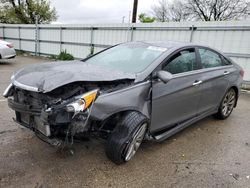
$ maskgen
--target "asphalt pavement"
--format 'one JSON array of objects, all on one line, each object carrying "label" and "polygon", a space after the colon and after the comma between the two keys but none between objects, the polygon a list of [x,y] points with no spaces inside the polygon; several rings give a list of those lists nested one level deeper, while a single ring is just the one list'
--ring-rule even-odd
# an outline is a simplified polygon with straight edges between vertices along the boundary
[{"label": "asphalt pavement", "polygon": [[[29,187],[33,188],[48,187],[179,187],[195,187],[199,188],[210,187],[235,187],[250,188],[250,94],[241,94],[238,105],[229,118],[223,121],[209,117],[200,121],[181,132],[161,143],[147,142],[143,143],[137,154],[131,161],[124,165],[118,166],[109,161],[105,155],[104,146],[104,141],[100,139],[92,139],[75,143],[73,156],[66,152],[59,151],[38,139],[32,132],[17,125],[12,119],[14,113],[8,108],[6,100],[0,95],[0,187]],[[18,56],[14,59],[0,61],[0,93],[2,93],[9,83],[11,74],[16,70],[26,65],[49,61],[47,58],[23,57]]]}]

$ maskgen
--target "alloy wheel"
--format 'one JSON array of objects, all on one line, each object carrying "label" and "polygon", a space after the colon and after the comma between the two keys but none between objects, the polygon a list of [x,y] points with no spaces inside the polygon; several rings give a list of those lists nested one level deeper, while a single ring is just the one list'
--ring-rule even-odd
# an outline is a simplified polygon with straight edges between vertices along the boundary
[{"label": "alloy wheel", "polygon": [[227,92],[226,96],[225,96],[223,101],[222,104],[222,113],[225,117],[229,116],[233,109],[235,104],[236,98],[235,91],[233,90],[229,90],[231,91]]},{"label": "alloy wheel", "polygon": [[137,131],[133,137],[132,141],[129,144],[127,152],[125,156],[125,161],[129,161],[135,154],[142,142],[146,132],[147,127],[147,123],[144,123]]}]

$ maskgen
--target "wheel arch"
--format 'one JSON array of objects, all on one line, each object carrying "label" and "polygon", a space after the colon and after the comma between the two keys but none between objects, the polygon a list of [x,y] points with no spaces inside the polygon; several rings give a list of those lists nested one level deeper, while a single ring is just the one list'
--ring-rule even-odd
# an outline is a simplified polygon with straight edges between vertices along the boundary
[{"label": "wheel arch", "polygon": [[150,120],[149,122],[149,117],[148,117],[140,111],[137,109],[124,109],[119,111],[118,111],[111,114],[104,119],[102,121],[101,125],[103,128],[111,131],[114,130],[115,127],[119,125],[119,123],[123,116],[124,116],[128,113],[132,112],[136,112],[140,114],[146,118],[147,118],[148,122],[149,125]]},{"label": "wheel arch", "polygon": [[232,86],[227,90],[232,89],[235,91],[236,95],[236,101],[234,107],[236,107],[238,102],[239,92],[239,90],[237,86]]}]

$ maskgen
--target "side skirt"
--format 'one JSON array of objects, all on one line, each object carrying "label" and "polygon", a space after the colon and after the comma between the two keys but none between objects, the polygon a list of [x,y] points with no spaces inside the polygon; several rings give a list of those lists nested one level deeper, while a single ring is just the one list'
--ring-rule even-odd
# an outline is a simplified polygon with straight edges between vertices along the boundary
[{"label": "side skirt", "polygon": [[212,111],[212,112],[202,114],[186,121],[178,125],[177,125],[171,129],[166,131],[167,132],[160,133],[162,134],[151,136],[153,137],[152,140],[159,142],[160,142],[170,137],[186,128],[192,124],[206,117],[215,113],[216,113],[216,111]]}]

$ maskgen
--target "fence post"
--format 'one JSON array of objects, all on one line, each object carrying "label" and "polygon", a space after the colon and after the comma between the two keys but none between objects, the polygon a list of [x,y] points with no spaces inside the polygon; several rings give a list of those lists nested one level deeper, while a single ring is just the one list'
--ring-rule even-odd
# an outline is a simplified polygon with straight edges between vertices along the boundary
[{"label": "fence post", "polygon": [[[129,25],[131,24],[128,24],[126,36],[127,40],[126,38],[127,42],[129,41],[129,31],[130,31],[132,26]],[[131,38],[131,37],[130,35],[130,40]],[[130,33],[131,34],[131,31]]]},{"label": "fence post", "polygon": [[3,31],[2,35],[3,33],[3,41],[5,38],[5,31],[4,30],[5,26],[1,27],[3,28],[2,33]]},{"label": "fence post", "polygon": [[38,16],[36,16],[35,29],[35,56],[37,56],[38,48]]},{"label": "fence post", "polygon": [[60,52],[62,52],[62,27],[60,27]]},{"label": "fence post", "polygon": [[134,27],[132,23],[131,30],[131,36],[130,41],[133,41],[133,35]]},{"label": "fence post", "polygon": [[91,31],[90,44],[90,55],[94,54],[94,43],[93,45],[94,39],[94,28],[95,27],[91,26]]},{"label": "fence post", "polygon": [[37,48],[39,57],[40,55],[40,27],[38,24],[38,29],[37,33],[38,31],[37,36],[37,43],[38,47]]},{"label": "fence post", "polygon": [[20,26],[18,26],[18,32],[19,46],[19,50],[22,50],[21,45],[21,37],[20,30]]},{"label": "fence post", "polygon": [[195,31],[196,29],[193,24],[191,28],[190,26],[190,30],[191,30],[189,42],[192,42],[193,36],[194,29]]}]

